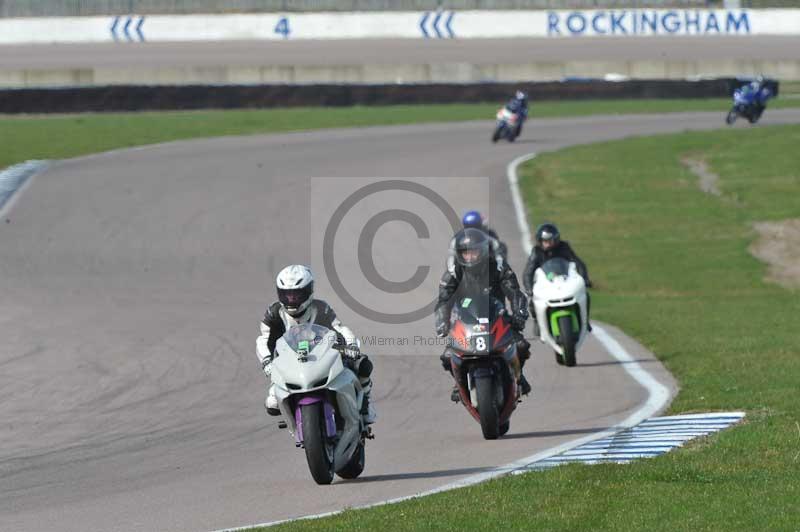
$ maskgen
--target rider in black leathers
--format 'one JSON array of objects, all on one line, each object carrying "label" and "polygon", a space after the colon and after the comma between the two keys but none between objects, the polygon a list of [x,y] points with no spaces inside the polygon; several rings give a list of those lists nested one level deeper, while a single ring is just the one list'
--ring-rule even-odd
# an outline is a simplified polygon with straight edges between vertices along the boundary
[{"label": "rider in black leathers", "polygon": [[[551,223],[543,223],[537,229],[535,237],[536,243],[528,259],[523,275],[523,284],[527,295],[531,298],[533,287],[535,270],[547,261],[557,257],[576,263],[577,271],[583,278],[588,289],[592,286],[585,263],[580,259],[567,242],[560,239],[560,234],[556,226]],[[533,304],[531,299],[530,311],[533,318],[535,336],[539,336],[540,332]],[[591,306],[589,293],[587,291],[587,330],[592,331],[589,319]]]},{"label": "rider in black leathers", "polygon": [[[489,286],[493,297],[501,301],[509,300],[512,312],[512,326],[516,332],[518,353],[521,368],[530,356],[530,343],[525,340],[521,333],[528,317],[526,306],[527,299],[520,289],[515,273],[505,262],[501,263],[493,256],[490,246],[491,239],[483,231],[473,228],[465,228],[457,233],[454,238],[457,259],[453,270],[447,268],[439,284],[439,294],[435,311],[437,336],[444,337],[449,332],[452,297],[463,280],[467,278],[481,286]],[[531,387],[522,374],[519,383],[523,394],[530,393]],[[441,358],[444,369],[450,372],[450,359],[443,354]],[[454,402],[458,400],[457,387],[452,396]]]}]

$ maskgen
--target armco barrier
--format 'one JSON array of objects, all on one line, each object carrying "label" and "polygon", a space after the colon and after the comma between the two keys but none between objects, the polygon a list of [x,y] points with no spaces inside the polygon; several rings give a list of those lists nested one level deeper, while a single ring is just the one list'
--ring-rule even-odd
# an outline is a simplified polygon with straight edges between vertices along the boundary
[{"label": "armco barrier", "polygon": [[392,85],[331,85],[181,86],[123,86],[39,89],[16,89],[0,91],[0,113],[44,113],[255,108],[318,106],[382,105],[426,103],[504,102],[515,90],[522,88],[528,92],[532,101],[555,100],[656,98],[703,98],[726,97],[741,83],[733,78],[697,81],[669,80],[636,80],[617,82],[594,80],[578,80],[521,84],[517,83]]}]

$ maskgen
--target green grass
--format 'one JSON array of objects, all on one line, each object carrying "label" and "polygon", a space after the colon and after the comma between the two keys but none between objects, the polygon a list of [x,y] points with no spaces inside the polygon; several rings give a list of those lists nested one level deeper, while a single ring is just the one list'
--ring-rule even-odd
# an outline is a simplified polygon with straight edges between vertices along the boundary
[{"label": "green grass", "polygon": [[[672,412],[747,409],[748,423],[658,458],[626,466],[569,466],[550,471],[502,479],[458,491],[364,511],[351,511],[323,520],[284,524],[286,530],[516,529],[569,530],[799,530],[800,526],[800,414],[798,391],[800,380],[800,294],[763,282],[765,267],[746,252],[753,235],[751,221],[800,217],[800,127],[758,127],[628,140],[573,148],[539,157],[522,169],[524,194],[536,219],[553,218],[587,261],[598,286],[594,294],[594,317],[620,326],[658,354],[683,387],[672,407]],[[496,104],[368,108],[121,114],[0,118],[0,167],[31,158],[62,158],[116,148],[187,138],[320,128],[491,118]],[[725,111],[728,100],[658,101],[546,103],[534,105],[534,117],[610,113],[697,110]],[[695,177],[678,162],[686,155],[704,158],[721,177],[722,199],[700,193]]]},{"label": "green grass", "polygon": [[[55,159],[72,157],[108,150],[183,139],[228,135],[241,135],[325,128],[492,119],[499,103],[478,104],[426,105],[402,106],[334,108],[301,108],[257,110],[89,114],[58,116],[0,116],[0,168],[29,159]],[[532,118],[577,116],[593,114],[636,113],[651,113],[706,110],[724,112],[730,103],[723,99],[703,100],[618,100],[533,103]],[[774,107],[791,106],[800,107],[800,101],[776,99]]]},{"label": "green grass", "polygon": [[[480,529],[549,530],[800,530],[800,294],[763,281],[765,266],[748,254],[753,221],[800,217],[800,126],[766,127],[650,137],[578,147],[540,156],[522,168],[522,188],[536,222],[553,219],[590,266],[596,285],[593,309],[597,319],[616,324],[654,351],[681,383],[681,391],[671,408],[672,413],[745,409],[748,414],[745,424],[690,444],[686,448],[630,465],[575,465],[503,479],[465,489],[370,510],[350,511],[327,519],[286,524],[277,530],[476,530]],[[696,178],[679,161],[686,156],[704,158],[719,176],[723,198],[701,193]]]}]

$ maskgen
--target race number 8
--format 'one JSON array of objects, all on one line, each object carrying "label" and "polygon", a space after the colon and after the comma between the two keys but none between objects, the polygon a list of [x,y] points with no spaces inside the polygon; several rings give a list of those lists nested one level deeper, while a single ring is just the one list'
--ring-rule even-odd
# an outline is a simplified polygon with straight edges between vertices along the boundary
[{"label": "race number 8", "polygon": [[478,351],[482,351],[486,349],[486,342],[484,337],[477,337],[476,340],[476,348]]}]

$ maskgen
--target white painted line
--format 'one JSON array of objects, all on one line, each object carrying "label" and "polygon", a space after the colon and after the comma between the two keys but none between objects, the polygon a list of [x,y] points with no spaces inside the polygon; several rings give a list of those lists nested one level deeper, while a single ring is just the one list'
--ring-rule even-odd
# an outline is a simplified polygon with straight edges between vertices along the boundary
[{"label": "white painted line", "polygon": [[[525,471],[538,462],[555,456],[575,448],[583,444],[614,435],[622,430],[630,428],[664,408],[669,400],[669,390],[638,364],[630,354],[600,326],[595,324],[592,331],[612,357],[621,362],[621,366],[649,393],[645,403],[627,418],[616,426],[574,439],[505,465],[488,470],[424,492],[352,508],[363,509],[386,505],[473,485],[492,479]],[[522,247],[528,255],[532,249],[531,237],[519,188],[517,170],[520,164],[535,158],[536,154],[532,153],[514,159],[507,167],[507,176],[520,232]],[[298,520],[315,519],[340,514],[343,510],[337,511],[214,531],[215,532],[238,532],[258,527],[267,527]]]},{"label": "white painted line", "polygon": [[507,167],[507,177],[511,193],[521,239],[521,246],[526,255],[530,255],[532,248],[532,240],[527,218],[518,183],[518,167],[523,163],[531,160],[536,157],[537,153],[531,153],[514,159]]},{"label": "white painted line", "polygon": [[687,420],[685,421],[693,420],[704,421],[720,419],[722,420],[733,419],[740,419],[745,417],[745,412],[732,412],[730,413],[712,413],[690,414],[685,414],[652,419],[647,421],[649,423],[670,422],[674,421]]}]

